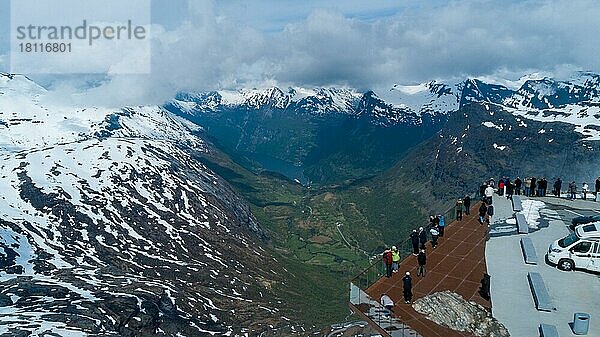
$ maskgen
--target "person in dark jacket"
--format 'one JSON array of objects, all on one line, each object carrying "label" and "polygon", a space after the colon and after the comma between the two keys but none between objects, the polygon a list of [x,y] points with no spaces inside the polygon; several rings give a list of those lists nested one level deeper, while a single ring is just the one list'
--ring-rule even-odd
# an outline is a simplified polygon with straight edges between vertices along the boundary
[{"label": "person in dark jacket", "polygon": [[403,292],[405,303],[409,304],[412,300],[412,279],[410,275],[410,272],[406,272],[406,273],[402,280],[403,282]]},{"label": "person in dark jacket", "polygon": [[554,185],[553,194],[558,197],[562,196],[561,195],[562,181],[560,178],[557,178],[554,183]]},{"label": "person in dark jacket", "polygon": [[487,212],[487,204],[484,202],[482,202],[479,208],[479,220],[480,224],[484,224],[485,223],[485,219]]},{"label": "person in dark jacket", "polygon": [[509,179],[507,179],[506,186],[506,195],[507,199],[511,199],[512,201],[512,197],[514,193],[514,186]]},{"label": "person in dark jacket", "polygon": [[470,215],[471,199],[469,195],[468,195],[464,197],[463,202],[465,210],[465,213],[466,215]]},{"label": "person in dark jacket", "polygon": [[421,276],[423,277],[425,276],[425,272],[426,258],[425,250],[421,250],[418,255],[417,258],[419,267],[418,270],[417,276]]},{"label": "person in dark jacket", "polygon": [[548,183],[548,181],[544,176],[543,181],[542,196],[544,196],[545,197],[547,193]]},{"label": "person in dark jacket", "polygon": [[484,197],[485,193],[485,189],[487,188],[487,184],[485,183],[484,183],[480,186],[479,191],[479,195],[482,199]]},{"label": "person in dark jacket", "polygon": [[[595,182],[595,189],[596,197],[600,192],[600,177],[598,177]],[[595,200],[598,200],[598,197],[595,198],[597,199]]]},{"label": "person in dark jacket", "polygon": [[567,198],[574,200],[576,199],[577,187],[575,181],[571,181],[573,182],[569,183],[568,191],[569,193],[569,197]]},{"label": "person in dark jacket", "polygon": [[540,178],[538,181],[537,194],[537,196],[542,197],[544,196],[543,192],[544,188],[544,178]]},{"label": "person in dark jacket", "polygon": [[390,249],[386,249],[383,254],[383,260],[386,267],[386,277],[388,277],[388,278],[392,276],[392,262],[393,264],[392,252]]},{"label": "person in dark jacket", "polygon": [[514,182],[515,194],[517,195],[521,195],[521,191],[522,183],[521,179],[518,176]]},{"label": "person in dark jacket", "polygon": [[419,236],[416,230],[413,230],[413,231],[410,235],[413,251],[413,255],[417,256],[419,249]]},{"label": "person in dark jacket", "polygon": [[530,191],[531,195],[529,196],[534,197],[535,195],[537,183],[536,185],[536,178],[532,176],[530,186]]},{"label": "person in dark jacket", "polygon": [[425,247],[427,240],[427,234],[423,227],[420,227],[419,230],[419,239],[420,249],[425,249]]}]

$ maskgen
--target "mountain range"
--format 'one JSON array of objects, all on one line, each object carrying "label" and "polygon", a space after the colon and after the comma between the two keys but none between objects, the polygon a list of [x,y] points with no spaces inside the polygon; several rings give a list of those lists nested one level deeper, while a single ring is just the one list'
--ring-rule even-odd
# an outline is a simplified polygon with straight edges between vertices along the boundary
[{"label": "mountain range", "polygon": [[385,92],[363,91],[347,88],[272,88],[178,94],[163,106],[141,106],[116,109],[49,103],[47,91],[22,75],[0,74],[0,85],[0,334],[4,336],[25,336],[43,331],[57,335],[126,336],[269,335],[310,334],[321,328],[317,325],[344,319],[345,281],[384,247],[397,242],[432,212],[441,212],[458,196],[475,190],[484,178],[533,175],[592,182],[598,173],[600,142],[600,75],[581,71],[568,80],[525,78],[513,87],[474,78],[455,82],[432,81],[416,85],[396,85]]},{"label": "mountain range", "polygon": [[[372,91],[361,92],[345,88],[291,88],[284,90],[277,87],[231,91],[220,91],[192,94],[182,92],[164,106],[167,110],[201,125],[207,137],[248,165],[280,172],[305,183],[327,184],[378,174],[395,165],[408,150],[442,130],[454,113],[474,103],[503,110],[522,120],[529,120],[544,123],[564,123],[572,127],[583,143],[600,139],[599,75],[587,72],[578,72],[568,80],[528,77],[518,82],[519,87],[509,87],[476,79],[471,79],[447,84],[438,80],[411,86],[396,85],[380,96]],[[486,125],[496,125],[493,116]],[[282,170],[286,163],[290,167]]]}]

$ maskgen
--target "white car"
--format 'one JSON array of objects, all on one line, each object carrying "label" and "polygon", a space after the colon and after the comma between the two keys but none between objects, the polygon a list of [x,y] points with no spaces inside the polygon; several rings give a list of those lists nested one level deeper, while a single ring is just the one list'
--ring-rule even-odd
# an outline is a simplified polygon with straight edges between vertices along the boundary
[{"label": "white car", "polygon": [[600,223],[592,223],[576,227],[575,232],[563,238],[556,241],[550,245],[547,255],[548,261],[557,265],[559,269],[567,271],[572,270],[576,268],[589,271],[600,272]]}]

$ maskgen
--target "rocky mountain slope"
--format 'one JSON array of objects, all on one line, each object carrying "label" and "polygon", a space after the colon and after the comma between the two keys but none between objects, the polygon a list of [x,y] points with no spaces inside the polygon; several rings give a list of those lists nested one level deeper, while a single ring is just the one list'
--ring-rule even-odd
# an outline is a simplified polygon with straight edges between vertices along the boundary
[{"label": "rocky mountain slope", "polygon": [[598,105],[598,74],[579,73],[570,81],[560,81],[547,78],[527,81],[519,88],[513,89],[476,80],[466,81],[461,96],[461,105],[458,111],[450,116],[444,128],[434,137],[416,147],[394,168],[378,179],[393,192],[401,188],[420,195],[426,204],[438,200],[449,200],[459,194],[474,191],[483,180],[504,175],[513,177],[526,176],[547,177],[550,181],[559,176],[565,181],[576,181],[579,187],[584,180],[590,183],[597,179],[600,162],[600,133],[600,109]]},{"label": "rocky mountain slope", "polygon": [[290,88],[285,91],[276,87],[259,90],[221,91],[201,93],[179,93],[165,108],[204,127],[205,135],[248,167],[276,171],[305,184],[312,182],[319,184],[337,182],[346,179],[370,176],[392,166],[400,156],[412,147],[431,136],[441,128],[449,113],[458,107],[458,93],[451,88],[440,83],[430,82],[418,88],[394,87],[392,96],[412,97],[397,104],[390,103],[372,91],[361,93],[347,88]]},{"label": "rocky mountain slope", "polygon": [[285,303],[273,289],[274,285],[283,283],[282,267],[263,247],[268,238],[240,196],[224,180],[195,159],[201,154],[212,150],[210,146],[195,134],[197,127],[157,107],[134,107],[115,111],[101,108],[77,108],[44,103],[45,90],[21,76],[0,75],[0,300],[0,336],[52,335],[69,336],[186,336],[261,333],[273,334],[297,328],[288,318]]}]

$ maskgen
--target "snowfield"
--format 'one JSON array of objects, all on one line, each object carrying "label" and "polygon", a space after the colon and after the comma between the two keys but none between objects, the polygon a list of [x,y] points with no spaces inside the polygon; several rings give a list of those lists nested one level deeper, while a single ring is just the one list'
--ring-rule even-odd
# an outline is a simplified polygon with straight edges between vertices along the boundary
[{"label": "snowfield", "polygon": [[[220,178],[198,161],[197,157],[211,150],[196,134],[198,127],[158,107],[132,107],[116,110],[93,107],[46,106],[43,102],[46,91],[23,76],[0,75],[0,310],[0,334],[28,333],[67,336],[117,336],[133,333],[152,337],[162,330],[161,336],[233,335],[245,329],[237,322],[248,319],[249,307],[259,305],[270,310],[256,316],[255,328],[260,331],[263,318],[273,324],[272,317],[279,317],[278,299],[264,290],[260,280],[277,278],[275,265],[255,243],[266,237],[242,199]],[[243,266],[261,263],[261,268]],[[263,296],[256,296],[262,288]]]}]

